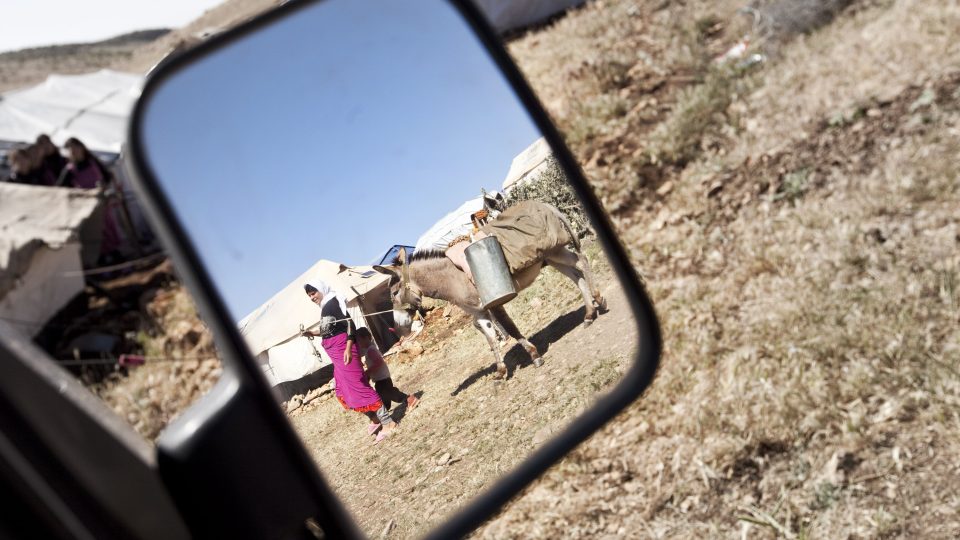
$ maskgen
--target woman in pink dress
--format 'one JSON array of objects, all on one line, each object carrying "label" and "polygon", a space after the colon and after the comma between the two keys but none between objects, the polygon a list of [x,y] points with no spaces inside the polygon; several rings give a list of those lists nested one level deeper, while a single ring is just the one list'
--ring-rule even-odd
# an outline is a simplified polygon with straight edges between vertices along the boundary
[{"label": "woman in pink dress", "polygon": [[367,430],[371,435],[379,431],[374,442],[378,443],[391,434],[396,424],[378,394],[370,385],[357,347],[354,325],[348,314],[345,302],[322,280],[313,280],[303,287],[309,299],[321,307],[320,333],[304,331],[305,336],[322,337],[322,345],[334,367],[335,394],[340,403],[346,408],[365,414],[372,421],[371,428]]}]

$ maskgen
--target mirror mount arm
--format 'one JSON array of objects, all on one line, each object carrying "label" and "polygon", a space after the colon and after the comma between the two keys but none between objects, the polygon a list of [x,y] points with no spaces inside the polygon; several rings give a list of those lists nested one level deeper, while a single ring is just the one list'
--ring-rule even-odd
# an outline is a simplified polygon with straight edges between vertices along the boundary
[{"label": "mirror mount arm", "polygon": [[265,411],[251,395],[251,387],[240,383],[235,373],[225,369],[224,375],[211,391],[166,429],[158,441],[158,468],[162,479],[194,537],[297,538],[297,533],[306,534],[306,519],[316,519],[329,538],[359,538],[359,533],[352,524],[339,518],[345,513],[336,499],[317,490],[313,479],[292,466],[289,447],[283,444],[272,420],[272,411]]}]

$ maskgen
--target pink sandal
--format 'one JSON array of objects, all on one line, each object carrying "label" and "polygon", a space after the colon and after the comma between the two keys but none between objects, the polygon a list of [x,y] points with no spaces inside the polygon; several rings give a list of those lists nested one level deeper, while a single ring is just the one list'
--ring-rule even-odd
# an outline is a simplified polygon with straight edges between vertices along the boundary
[{"label": "pink sandal", "polygon": [[379,431],[381,429],[382,425],[378,423],[372,423],[367,426],[368,435],[373,435]]},{"label": "pink sandal", "polygon": [[407,411],[411,411],[417,407],[421,400],[412,394],[407,397],[406,403],[407,407]]},{"label": "pink sandal", "polygon": [[375,439],[372,444],[377,444],[381,442],[387,438],[391,435],[391,432],[384,431],[380,431],[377,435]]}]

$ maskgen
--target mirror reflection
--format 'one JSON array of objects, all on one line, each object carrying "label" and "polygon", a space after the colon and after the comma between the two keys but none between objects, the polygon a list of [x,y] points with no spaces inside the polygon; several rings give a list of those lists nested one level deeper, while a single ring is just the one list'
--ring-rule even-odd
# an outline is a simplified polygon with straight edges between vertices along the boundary
[{"label": "mirror reflection", "polygon": [[495,65],[459,14],[448,3],[377,4],[330,0],[300,10],[193,63],[161,84],[146,106],[143,127],[145,159],[165,191],[242,334],[311,453],[364,530],[373,535],[388,527],[407,535],[428,530],[570,422],[618,379],[632,359],[637,338],[625,298],[553,154]]}]

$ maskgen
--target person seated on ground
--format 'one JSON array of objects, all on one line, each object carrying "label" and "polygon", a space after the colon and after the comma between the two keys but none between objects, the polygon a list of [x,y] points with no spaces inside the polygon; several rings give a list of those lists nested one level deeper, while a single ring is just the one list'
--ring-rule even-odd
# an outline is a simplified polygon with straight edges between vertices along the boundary
[{"label": "person seated on ground", "polygon": [[354,323],[348,314],[345,302],[328,284],[321,280],[316,279],[304,285],[304,290],[309,299],[320,307],[321,312],[320,333],[305,330],[300,333],[307,337],[322,337],[322,345],[333,365],[334,373],[335,395],[343,407],[366,415],[372,421],[368,431],[370,435],[377,434],[373,444],[381,442],[396,428],[396,424],[377,392],[371,387],[357,348]]},{"label": "person seated on ground", "polygon": [[12,150],[7,157],[10,167],[10,174],[8,181],[15,183],[33,185],[37,185],[41,182],[38,173],[32,164],[28,150],[21,148]]},{"label": "person seated on ground", "polygon": [[419,403],[419,398],[412,394],[405,394],[394,386],[389,369],[381,353],[376,345],[368,328],[361,327],[356,330],[357,346],[365,360],[367,377],[373,381],[375,390],[381,398],[385,407],[389,409],[392,403],[406,403],[408,411],[413,410]]},{"label": "person seated on ground", "polygon": [[69,160],[58,180],[58,185],[66,185],[70,187],[85,189],[91,189],[101,187],[105,187],[112,182],[113,178],[108,168],[79,140],[75,138],[70,138],[64,144],[69,153]]},{"label": "person seated on ground", "polygon": [[67,162],[66,158],[62,156],[59,149],[51,140],[49,136],[44,133],[37,137],[34,147],[37,149],[38,156],[40,161],[39,166],[41,180],[43,184],[52,186],[56,184]]},{"label": "person seated on ground", "polygon": [[[64,144],[69,153],[69,161],[62,171],[56,185],[65,185],[69,187],[84,189],[104,189],[113,184],[113,176],[109,169],[79,140],[75,138],[70,138]],[[119,196],[107,196],[107,202],[103,210],[104,216],[99,264],[112,264],[122,258],[120,251],[121,247],[121,240],[120,223],[116,214],[120,209],[121,201]]]}]

